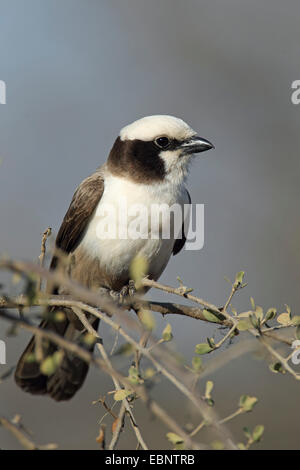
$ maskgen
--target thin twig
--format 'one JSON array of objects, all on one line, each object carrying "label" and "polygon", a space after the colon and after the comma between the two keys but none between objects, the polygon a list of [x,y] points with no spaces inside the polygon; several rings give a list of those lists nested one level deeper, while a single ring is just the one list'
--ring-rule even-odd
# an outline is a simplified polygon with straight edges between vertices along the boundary
[{"label": "thin twig", "polygon": [[[44,232],[42,238],[41,247],[41,251],[39,257],[39,263],[42,268],[44,266],[44,262],[46,251],[46,246],[47,240],[50,236],[52,232],[52,230],[49,226]],[[39,279],[37,287],[38,291],[41,291],[42,283],[42,277],[39,277]]]},{"label": "thin twig", "polygon": [[12,434],[13,434],[24,448],[28,450],[53,450],[57,448],[57,444],[38,445],[33,442],[20,428],[20,427],[15,424],[11,421],[3,417],[0,417],[0,424],[5,428]]},{"label": "thin twig", "polygon": [[[140,432],[127,399],[125,397],[122,402],[122,406],[124,407],[124,414],[126,410],[130,416],[130,420],[138,441],[141,445],[144,450],[147,450],[148,448],[143,439]],[[96,330],[92,326],[89,322],[81,309],[75,307],[71,308],[78,317],[89,333],[90,333],[97,338],[101,339]],[[111,363],[102,343],[98,343],[97,346],[103,358],[107,365],[111,368]],[[121,390],[120,384],[118,380],[112,376],[112,379],[114,383],[116,390]],[[121,433],[122,426],[119,431]],[[117,441],[113,443],[116,445]]]}]

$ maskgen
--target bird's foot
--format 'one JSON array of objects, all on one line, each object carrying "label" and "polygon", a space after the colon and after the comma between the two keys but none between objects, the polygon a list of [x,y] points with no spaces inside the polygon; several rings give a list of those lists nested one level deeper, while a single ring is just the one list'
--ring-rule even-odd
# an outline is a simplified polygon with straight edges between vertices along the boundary
[{"label": "bird's foot", "polygon": [[110,291],[110,294],[115,301],[120,305],[124,305],[126,303],[136,294],[136,290],[134,281],[130,280],[128,284],[124,286],[123,287],[119,292],[114,291]]}]

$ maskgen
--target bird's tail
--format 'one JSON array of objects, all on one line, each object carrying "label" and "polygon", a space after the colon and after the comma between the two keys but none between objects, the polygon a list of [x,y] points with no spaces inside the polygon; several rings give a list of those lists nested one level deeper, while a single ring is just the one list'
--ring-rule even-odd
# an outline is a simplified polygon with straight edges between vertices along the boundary
[{"label": "bird's tail", "polygon": [[[28,393],[39,395],[48,395],[57,401],[70,400],[81,387],[86,377],[89,367],[87,363],[73,354],[67,351],[61,351],[60,361],[58,365],[54,363],[55,353],[59,351],[58,346],[51,342],[43,339],[40,345],[38,345],[35,335],[31,340],[18,362],[15,373],[15,380],[18,386]],[[66,313],[61,321],[54,321],[55,315],[55,309],[51,310],[51,318],[44,319],[41,323],[39,327],[56,333],[70,341],[74,341],[89,350],[93,350],[94,344],[87,345],[83,340],[86,330],[81,326],[81,330],[74,322],[70,321]],[[37,347],[40,347],[44,359],[48,358],[52,358],[52,362],[48,360],[49,368],[45,370],[36,359]],[[94,318],[93,327],[97,330],[99,320]],[[53,372],[50,370],[53,366]]]}]

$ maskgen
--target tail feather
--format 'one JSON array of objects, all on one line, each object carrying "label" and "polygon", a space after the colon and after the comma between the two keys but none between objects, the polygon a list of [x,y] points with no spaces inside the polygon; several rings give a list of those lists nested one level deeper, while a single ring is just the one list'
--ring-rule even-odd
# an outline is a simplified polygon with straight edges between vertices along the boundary
[{"label": "tail feather", "polygon": [[[65,351],[63,357],[62,362],[52,375],[48,376],[43,374],[40,369],[40,363],[30,360],[30,356],[34,356],[36,345],[35,337],[33,337],[21,357],[17,365],[15,373],[15,380],[18,386],[27,392],[37,395],[48,395],[57,401],[70,400],[81,387],[86,377],[89,367],[87,363],[71,353]],[[48,319],[41,321],[40,328],[53,331],[60,335],[68,338],[68,340],[79,342],[82,337],[87,331],[82,328],[80,332],[73,323],[66,316],[65,320],[61,322],[55,322]],[[53,355],[59,348],[48,340],[43,346],[43,355],[46,357]],[[94,318],[93,326],[96,330],[98,328],[99,320]],[[93,351],[93,346],[86,346],[89,350]]]}]

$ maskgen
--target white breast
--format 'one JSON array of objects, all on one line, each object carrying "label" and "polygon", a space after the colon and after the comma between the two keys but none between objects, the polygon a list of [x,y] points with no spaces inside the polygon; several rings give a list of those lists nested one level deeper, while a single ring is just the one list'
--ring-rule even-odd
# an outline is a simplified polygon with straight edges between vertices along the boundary
[{"label": "white breast", "polygon": [[[189,204],[188,195],[183,183],[167,182],[146,185],[132,182],[120,177],[109,175],[105,177],[104,192],[83,239],[81,244],[90,256],[99,259],[100,263],[108,272],[119,273],[129,272],[130,264],[136,255],[140,255],[146,258],[148,262],[149,274],[156,279],[161,275],[172,253],[174,242],[174,234],[171,229],[170,237],[163,239],[162,234],[150,229],[157,205],[166,204],[170,206],[177,203],[181,208],[185,204]],[[131,238],[136,232],[137,225],[143,238]],[[135,215],[139,214],[138,221]]]}]

